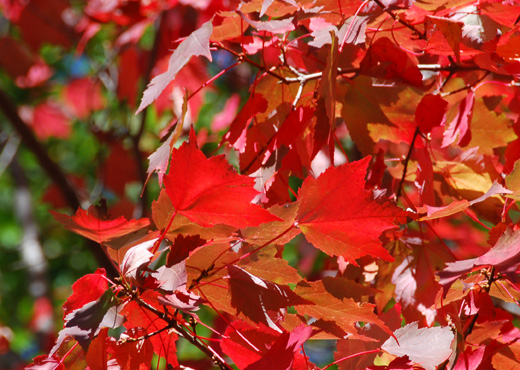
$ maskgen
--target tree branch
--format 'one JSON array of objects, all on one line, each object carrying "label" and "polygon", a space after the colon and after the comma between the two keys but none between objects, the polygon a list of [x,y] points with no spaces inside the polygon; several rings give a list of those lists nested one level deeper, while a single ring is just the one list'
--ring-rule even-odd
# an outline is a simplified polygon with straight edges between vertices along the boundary
[{"label": "tree branch", "polygon": [[[13,127],[21,137],[22,141],[35,156],[38,162],[47,175],[60,190],[68,206],[75,212],[80,206],[80,200],[75,190],[67,178],[59,165],[50,158],[46,150],[43,146],[37,139],[31,130],[20,117],[14,103],[1,88],[0,91],[0,110],[6,117]],[[100,245],[89,240],[87,243],[88,247],[94,255],[99,265],[106,269],[108,276],[114,277],[119,275],[109,259]]]},{"label": "tree branch", "polygon": [[225,361],[216,351],[206,344],[200,341],[197,336],[193,335],[187,331],[173,318],[171,318],[165,313],[158,310],[157,309],[141,299],[140,297],[134,295],[133,297],[139,305],[149,310],[167,323],[169,327],[177,331],[178,335],[185,339],[209,357],[220,369],[225,370],[233,370]]}]

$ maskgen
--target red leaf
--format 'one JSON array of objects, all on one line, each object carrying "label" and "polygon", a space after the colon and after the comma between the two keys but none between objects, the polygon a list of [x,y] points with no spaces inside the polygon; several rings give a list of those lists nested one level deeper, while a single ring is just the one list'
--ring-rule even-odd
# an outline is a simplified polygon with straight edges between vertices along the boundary
[{"label": "red leaf", "polygon": [[[127,304],[121,313],[128,319],[124,325],[127,329],[137,330],[140,328],[144,329],[145,333],[152,333],[160,330],[167,326],[167,322],[161,319],[152,312],[142,307],[134,301]],[[149,338],[155,353],[159,356],[167,359],[169,364],[174,367],[178,366],[176,351],[176,343],[178,336],[173,332],[165,330]],[[156,302],[157,292],[147,291],[141,295],[141,299],[162,311],[162,308]]]},{"label": "red leaf", "polygon": [[457,63],[460,63],[460,42],[462,38],[462,29],[465,23],[455,21],[445,18],[433,16],[428,16],[428,19],[432,21],[436,25],[440,31],[444,36],[447,42],[455,54]]},{"label": "red leaf", "polygon": [[170,267],[184,260],[188,257],[190,252],[194,250],[198,247],[206,244],[206,240],[201,238],[199,235],[190,236],[178,235],[175,239],[173,243],[170,247],[170,251],[167,258],[166,266]]},{"label": "red leaf", "polygon": [[365,303],[361,304],[357,303],[353,299],[344,297],[343,292],[334,289],[341,289],[342,284],[334,285],[329,284],[325,285],[322,280],[315,282],[303,282],[299,283],[294,292],[301,297],[313,303],[312,305],[300,305],[294,308],[302,315],[308,315],[318,320],[322,319],[328,322],[332,322],[341,328],[344,332],[352,334],[357,334],[357,330],[355,326],[356,322],[372,323],[378,326],[390,335],[392,333],[379,318],[373,312],[373,305]]},{"label": "red leaf", "polygon": [[445,287],[444,294],[446,294],[449,287],[452,283],[463,275],[470,272],[475,268],[480,268],[484,266],[494,266],[497,272],[507,273],[515,271],[520,263],[520,230],[515,230],[508,228],[502,235],[491,249],[480,257],[471,259],[463,260],[451,263],[447,263],[448,267],[438,274],[440,277],[440,284]]},{"label": "red leaf", "polygon": [[174,80],[178,72],[188,63],[192,56],[205,56],[209,61],[213,61],[209,47],[209,40],[212,33],[212,25],[211,20],[202,25],[199,29],[190,34],[177,48],[170,57],[167,71],[153,78],[144,92],[142,100],[136,114],[140,112],[155,100],[171,81]]},{"label": "red leaf", "polygon": [[63,306],[64,314],[64,318],[73,311],[82,307],[87,303],[99,299],[104,292],[108,289],[108,280],[105,278],[106,274],[104,269],[100,268],[93,274],[87,274],[76,281],[72,286],[73,293],[69,297]]},{"label": "red leaf", "polygon": [[277,331],[282,332],[270,316],[268,311],[274,311],[277,315],[281,314],[280,309],[296,305],[312,303],[296,295],[288,286],[277,284],[264,280],[249,273],[241,268],[231,265],[227,267],[230,278],[229,285],[231,296],[231,305],[237,309],[237,314],[242,313],[254,322],[258,323],[262,323]]},{"label": "red leaf", "polygon": [[101,90],[100,85],[95,83],[88,78],[84,78],[73,81],[66,86],[64,94],[65,96],[65,100],[72,109],[75,115],[79,118],[87,118],[91,112],[103,108],[104,104],[104,100],[101,94]]},{"label": "red leaf", "polygon": [[443,137],[442,147],[446,147],[457,140],[457,144],[464,148],[471,140],[471,132],[469,127],[473,114],[473,108],[475,100],[474,93],[470,92],[460,103],[458,112],[456,116],[448,125]]},{"label": "red leaf", "polygon": [[267,352],[272,344],[280,334],[277,332],[261,324],[256,328],[245,322],[239,321],[235,321],[227,328],[222,340],[221,345],[222,351],[232,359],[240,370],[261,359],[262,355]]},{"label": "red leaf", "polygon": [[170,171],[164,178],[165,189],[173,205],[177,212],[187,217],[192,221],[204,226],[223,224],[237,227],[256,226],[262,223],[279,220],[279,218],[271,214],[257,205],[251,204],[252,199],[258,194],[254,187],[254,179],[235,173],[223,156],[218,156],[207,159],[197,147],[194,133],[192,132],[189,143],[185,143],[172,153]]},{"label": "red leaf", "polygon": [[304,342],[310,337],[312,330],[310,326],[301,325],[293,330],[291,333],[283,333],[263,356],[260,360],[246,367],[246,370],[263,370],[267,369],[274,370],[291,370],[294,362],[294,358],[296,351],[299,351]]},{"label": "red leaf", "polygon": [[365,176],[370,157],[365,159],[329,169],[316,179],[309,177],[305,180],[299,192],[300,207],[298,211],[297,220],[300,228],[309,242],[331,256],[342,256],[349,262],[355,263],[355,259],[365,255],[369,255],[390,261],[394,259],[382,246],[378,238],[383,231],[395,227],[394,222],[398,217],[406,216],[405,212],[386,200],[380,201],[374,199],[372,193],[364,190],[365,186]]},{"label": "red leaf", "polygon": [[448,106],[448,102],[438,95],[427,94],[422,98],[417,107],[415,114],[416,123],[423,134],[430,133],[432,129],[443,124]]},{"label": "red leaf", "polygon": [[65,366],[62,359],[61,359],[56,355],[49,356],[45,355],[39,355],[33,359],[33,363],[25,368],[27,370],[65,370]]},{"label": "red leaf", "polygon": [[38,105],[30,115],[30,124],[34,130],[39,139],[46,139],[50,137],[55,137],[65,139],[69,137],[71,133],[71,128],[69,118],[65,115],[60,106],[55,103],[49,101]]},{"label": "red leaf", "polygon": [[422,79],[422,75],[418,68],[408,55],[389,39],[385,37],[383,37],[376,40],[367,52],[361,63],[361,73],[374,77],[386,79],[400,79],[414,86],[423,87]]},{"label": "red leaf", "polygon": [[149,219],[144,218],[137,220],[127,220],[122,216],[113,220],[105,220],[100,218],[95,206],[92,206],[86,211],[80,208],[73,217],[53,211],[49,211],[57,221],[63,224],[67,229],[94,241],[101,243],[115,239],[141,230],[148,227],[150,223]]},{"label": "red leaf", "polygon": [[121,335],[122,344],[119,345],[114,348],[114,353],[121,370],[141,370],[150,369],[150,364],[154,354],[154,349],[151,342],[151,338],[143,340],[133,341],[125,341],[126,338],[138,338],[146,334],[146,330],[143,328],[138,328],[136,329],[131,329]]},{"label": "red leaf", "polygon": [[[245,131],[249,122],[256,114],[265,112],[268,104],[266,99],[260,94],[257,93],[249,98],[249,99],[232,122],[228,132],[223,139],[227,141],[234,146],[237,150],[242,151],[245,144]],[[236,141],[243,137],[243,139],[238,142]]]},{"label": "red leaf", "polygon": [[108,328],[103,328],[100,332],[96,338],[91,343],[87,352],[85,355],[85,359],[90,369],[91,370],[108,370],[107,362],[108,358],[107,347],[107,343],[106,343]]}]

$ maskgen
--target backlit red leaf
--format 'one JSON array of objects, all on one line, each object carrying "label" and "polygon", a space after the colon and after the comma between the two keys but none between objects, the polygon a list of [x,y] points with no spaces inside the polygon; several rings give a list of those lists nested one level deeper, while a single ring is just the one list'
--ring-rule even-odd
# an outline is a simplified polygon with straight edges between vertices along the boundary
[{"label": "backlit red leaf", "polygon": [[406,213],[387,200],[376,200],[371,192],[365,191],[365,176],[370,157],[359,161],[329,169],[316,179],[309,177],[305,180],[299,192],[300,205],[297,217],[298,223],[300,228],[309,242],[331,256],[343,256],[348,262],[354,262],[358,258],[365,255],[369,255],[390,261],[394,259],[382,246],[378,238],[383,231],[395,227],[394,223],[397,218],[406,216]]},{"label": "backlit red leaf", "polygon": [[422,75],[418,68],[408,55],[389,39],[385,37],[383,37],[376,40],[367,52],[361,63],[361,73],[374,77],[385,79],[398,79],[408,83],[414,86],[420,87],[423,85],[422,80]]},{"label": "backlit red leaf", "polygon": [[87,274],[76,281],[72,286],[73,293],[69,297],[63,306],[64,313],[64,317],[71,312],[82,307],[87,303],[99,299],[104,292],[108,289],[108,282],[106,278],[106,274],[104,269],[99,269],[93,274]]},{"label": "backlit red leaf", "polygon": [[236,266],[230,265],[227,269],[230,277],[229,284],[232,306],[236,308],[237,314],[241,313],[256,323],[262,323],[277,331],[282,332],[268,311],[272,311],[275,317],[281,315],[280,309],[295,305],[308,304],[312,303],[296,295],[288,286],[273,283],[255,276]]},{"label": "backlit red leaf", "polygon": [[294,357],[296,352],[301,350],[301,347],[306,340],[311,336],[312,328],[308,326],[301,325],[289,333],[283,333],[263,356],[260,360],[246,367],[246,370],[263,370],[267,369],[278,370],[289,370],[293,369]]},{"label": "backlit red leaf", "polygon": [[[320,319],[337,324],[345,333],[357,334],[356,322],[372,323],[378,326],[390,335],[391,332],[372,310],[374,306],[366,303],[361,304],[356,302],[350,298],[342,298],[340,292],[336,292],[330,287],[325,286],[321,280],[316,282],[303,282],[299,283],[294,292],[303,298],[313,303],[312,305],[300,305],[295,307],[298,313],[308,315],[316,319]],[[339,299],[336,295],[341,296]]]},{"label": "backlit red leaf", "polygon": [[422,133],[427,134],[434,128],[442,124],[448,107],[448,102],[438,95],[427,94],[423,97],[419,103],[416,110],[415,115],[416,122]]},{"label": "backlit red leaf", "polygon": [[173,150],[169,174],[164,177],[165,188],[174,208],[179,213],[186,216],[192,221],[204,226],[223,224],[237,227],[256,226],[262,223],[279,220],[279,218],[271,214],[259,206],[250,203],[258,193],[254,188],[254,179],[237,174],[229,165],[223,156],[216,156],[209,159],[196,147],[196,140],[194,135],[190,135],[190,143],[184,143],[178,150]]},{"label": "backlit red leaf", "polygon": [[63,224],[67,229],[94,241],[101,243],[136,232],[148,227],[150,223],[149,219],[144,218],[137,220],[127,220],[122,216],[113,220],[105,220],[100,217],[95,206],[91,206],[88,210],[78,209],[75,215],[69,216],[52,211],[49,211],[57,221]]}]

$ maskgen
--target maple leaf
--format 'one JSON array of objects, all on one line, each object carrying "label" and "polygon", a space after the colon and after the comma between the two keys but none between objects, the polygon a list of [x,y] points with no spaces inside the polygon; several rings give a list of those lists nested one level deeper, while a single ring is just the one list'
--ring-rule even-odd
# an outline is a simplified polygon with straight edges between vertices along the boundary
[{"label": "maple leaf", "polygon": [[159,183],[162,186],[163,177],[167,170],[173,147],[179,138],[181,136],[185,118],[188,108],[188,96],[186,91],[183,102],[181,116],[171,133],[165,141],[157,150],[148,157],[149,161],[149,165],[147,171],[148,175],[144,187],[153,173],[157,171]]},{"label": "maple leaf", "polygon": [[63,304],[64,318],[73,311],[79,309],[89,302],[99,299],[108,288],[108,283],[105,270],[101,268],[97,270],[94,274],[87,274],[76,281],[72,286],[73,293],[68,297],[67,301]]},{"label": "maple leaf", "polygon": [[97,335],[100,329],[104,327],[117,328],[123,324],[124,318],[118,313],[119,309],[116,308],[117,304],[117,300],[114,295],[113,291],[109,289],[104,292],[98,300],[92,301],[73,311],[66,316],[64,328],[60,332],[55,345],[51,350],[49,355],[54,355],[61,345],[68,336],[74,337],[80,344],[83,348],[85,352],[87,351],[91,340]]},{"label": "maple leaf", "polygon": [[188,143],[184,143],[179,149],[173,151],[171,161],[170,171],[164,178],[165,189],[176,211],[180,214],[184,215],[194,222],[206,227],[218,224],[223,224],[237,227],[256,226],[262,223],[281,220],[256,204],[251,204],[252,199],[259,193],[254,189],[254,179],[235,173],[223,156],[218,156],[207,159],[197,147],[193,130]]},{"label": "maple leaf", "polygon": [[224,136],[222,140],[228,141],[232,145],[242,153],[245,139],[245,132],[250,120],[259,113],[264,113],[267,109],[268,102],[260,93],[256,93],[249,98],[238,114],[231,123],[229,130]]},{"label": "maple leaf", "polygon": [[[176,350],[176,342],[179,338],[173,331],[163,330],[168,324],[154,313],[149,310],[144,308],[134,301],[130,301],[123,309],[121,313],[127,319],[124,325],[127,329],[132,330],[135,334],[141,327],[147,333],[158,333],[152,336],[148,340],[153,347],[153,351],[160,357],[164,358],[174,367],[178,366]],[[142,300],[161,311],[163,309],[157,300],[158,292],[148,290],[141,295]]]},{"label": "maple leaf", "polygon": [[460,63],[460,42],[462,38],[462,30],[464,23],[445,18],[433,16],[428,16],[428,18],[431,22],[437,26],[440,31],[444,36],[447,42],[455,54],[457,63]]},{"label": "maple leaf", "polygon": [[441,125],[444,121],[448,106],[448,102],[438,95],[426,94],[421,100],[416,108],[415,117],[416,122],[421,132],[425,134],[430,133],[433,128]]},{"label": "maple leaf", "polygon": [[471,120],[472,120],[475,97],[474,93],[470,92],[460,103],[458,112],[454,119],[449,123],[444,135],[442,146],[446,147],[456,141],[462,147],[466,146],[471,140],[471,132],[469,128]]},{"label": "maple leaf", "polygon": [[171,267],[161,266],[157,271],[152,274],[158,281],[160,285],[160,289],[164,296],[159,296],[158,301],[163,304],[172,306],[185,312],[198,310],[202,299],[193,293],[187,291],[186,287],[187,279],[187,274],[185,266],[185,260]]},{"label": "maple leaf", "polygon": [[355,326],[356,322],[372,323],[378,326],[386,332],[390,334],[392,333],[381,320],[374,314],[373,309],[374,306],[366,303],[360,304],[349,298],[342,296],[343,292],[334,290],[334,288],[340,288],[341,284],[335,287],[330,285],[325,286],[322,280],[314,282],[302,282],[297,285],[294,292],[303,298],[313,303],[312,305],[300,305],[295,307],[298,313],[308,315],[317,319],[321,319],[335,323],[346,333],[356,334],[357,330]]},{"label": "maple leaf", "polygon": [[289,333],[284,333],[275,341],[271,347],[263,356],[263,357],[254,363],[246,367],[245,370],[262,370],[266,369],[279,370],[291,370],[293,367],[295,352],[298,351],[303,344],[310,336],[312,332],[312,327],[301,325]]},{"label": "maple leaf", "polygon": [[318,110],[325,110],[325,115],[318,115],[318,120],[321,121],[323,120],[328,130],[326,142],[329,144],[329,154],[332,165],[334,163],[334,135],[336,128],[335,122],[336,118],[336,80],[337,76],[339,51],[338,50],[338,40],[334,32],[331,32],[332,43],[331,44],[327,59],[327,63],[323,72],[323,76],[320,83],[319,88],[320,99],[318,101]]},{"label": "maple leaf", "polygon": [[122,216],[113,220],[105,220],[100,216],[96,206],[91,206],[88,210],[78,209],[75,215],[69,216],[50,210],[49,212],[53,215],[56,220],[65,226],[65,228],[98,243],[106,242],[120,237],[139,232],[148,227],[150,223],[149,219],[144,218],[137,220],[127,220]]},{"label": "maple leaf", "polygon": [[414,86],[420,87],[423,85],[421,73],[418,68],[403,50],[402,50],[388,38],[382,37],[373,42],[370,48],[361,62],[361,73],[378,78],[389,79],[400,79]]},{"label": "maple leaf", "polygon": [[66,368],[63,362],[63,360],[56,355],[39,355],[33,359],[33,364],[30,365],[24,368],[30,370],[65,370]]},{"label": "maple leaf", "polygon": [[378,238],[383,231],[395,227],[394,223],[398,218],[406,216],[406,213],[386,200],[382,201],[374,199],[372,193],[365,190],[365,176],[370,157],[337,167],[330,168],[316,179],[309,177],[305,180],[298,193],[300,204],[297,217],[298,225],[309,242],[331,256],[342,256],[349,262],[355,263],[355,259],[367,255],[382,258],[391,262],[394,258],[382,247]]},{"label": "maple leaf", "polygon": [[199,235],[189,236],[178,235],[175,239],[170,247],[170,251],[167,257],[166,266],[170,267],[184,260],[188,257],[190,252],[203,245],[206,244],[206,240],[201,238]]},{"label": "maple leaf", "polygon": [[418,322],[413,322],[402,328],[398,329],[394,332],[395,337],[390,338],[380,347],[385,351],[396,356],[407,356],[413,361],[428,370],[435,370],[436,366],[446,360],[452,352],[451,345],[454,335],[449,327],[418,328]]},{"label": "maple leaf", "polygon": [[125,255],[121,264],[121,273],[129,283],[136,285],[141,285],[143,278],[142,273],[147,267],[153,256],[149,249],[152,248],[157,240],[157,238],[143,242],[130,248]]},{"label": "maple leaf", "polygon": [[448,289],[452,283],[463,275],[470,272],[476,268],[481,268],[485,266],[493,266],[497,272],[508,273],[514,272],[520,264],[520,230],[515,230],[508,228],[502,235],[497,242],[489,251],[477,258],[470,259],[447,263],[447,267],[442,271],[437,274],[440,276],[440,284],[445,287],[444,294],[446,294]]},{"label": "maple leaf", "polygon": [[199,29],[190,34],[177,48],[170,57],[167,71],[153,78],[145,90],[139,107],[135,114],[137,114],[154,101],[166,87],[176,76],[183,67],[188,63],[192,56],[205,56],[209,61],[213,61],[209,47],[209,40],[213,30],[211,19],[202,25]]},{"label": "maple leaf", "polygon": [[229,265],[227,268],[229,275],[229,285],[231,296],[231,305],[236,308],[237,314],[242,313],[251,320],[258,323],[262,323],[279,332],[281,331],[267,311],[275,311],[278,315],[282,315],[280,309],[295,305],[308,304],[312,303],[296,295],[288,286],[273,283],[255,276],[239,267]]},{"label": "maple leaf", "polygon": [[238,367],[242,369],[261,359],[263,353],[267,352],[272,344],[280,335],[280,333],[262,324],[255,327],[243,321],[234,321],[227,328],[225,332],[221,343],[221,347],[224,353],[229,356]]}]

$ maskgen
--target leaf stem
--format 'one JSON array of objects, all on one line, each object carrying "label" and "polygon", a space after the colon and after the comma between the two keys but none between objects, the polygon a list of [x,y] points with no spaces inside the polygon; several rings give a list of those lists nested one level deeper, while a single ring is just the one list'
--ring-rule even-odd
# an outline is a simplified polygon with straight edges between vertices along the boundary
[{"label": "leaf stem", "polygon": [[354,358],[359,356],[373,353],[377,353],[381,351],[379,348],[378,349],[370,350],[361,352],[344,357],[335,361],[321,369],[321,370],[325,370],[332,366],[349,359]]}]

